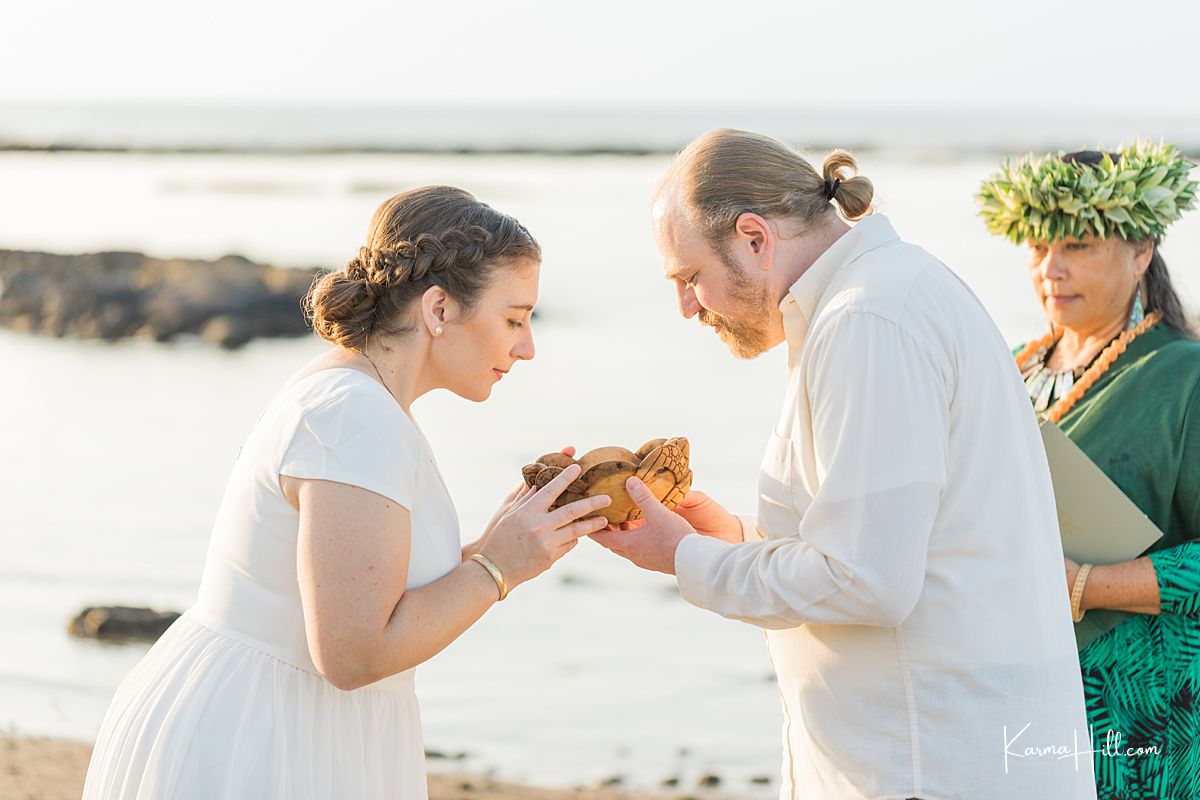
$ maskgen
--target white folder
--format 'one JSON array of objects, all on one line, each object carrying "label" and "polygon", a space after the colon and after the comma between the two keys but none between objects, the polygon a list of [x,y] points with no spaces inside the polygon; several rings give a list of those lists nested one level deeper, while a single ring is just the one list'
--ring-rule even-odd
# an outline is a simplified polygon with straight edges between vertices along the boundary
[{"label": "white folder", "polygon": [[1093,461],[1064,433],[1053,423],[1046,421],[1040,425],[1052,479],[1064,553],[1078,563],[1109,564],[1135,559],[1164,535],[1149,519]]},{"label": "white folder", "polygon": [[[1107,564],[1136,559],[1164,535],[1105,473],[1064,433],[1052,422],[1041,423],[1041,432],[1049,464],[1059,519],[1060,535],[1064,553],[1078,563]],[[1075,624],[1076,645],[1079,650],[1132,615],[1127,612],[1107,609],[1096,609],[1087,612],[1081,622]]]}]

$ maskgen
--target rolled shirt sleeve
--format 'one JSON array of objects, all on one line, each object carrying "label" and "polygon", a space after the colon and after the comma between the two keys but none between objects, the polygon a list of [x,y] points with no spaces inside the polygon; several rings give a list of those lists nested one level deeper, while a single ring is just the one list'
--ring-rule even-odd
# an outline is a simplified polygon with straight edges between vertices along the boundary
[{"label": "rolled shirt sleeve", "polygon": [[812,496],[796,532],[764,531],[766,540],[751,540],[744,520],[745,543],[735,545],[694,534],[683,539],[676,554],[676,568],[681,592],[689,602],[734,619],[777,630],[809,623],[897,626],[913,611],[922,591],[930,536],[947,476],[951,382],[948,360],[887,316],[855,308],[824,326],[812,343],[812,352],[802,376],[808,404],[796,403],[795,436],[811,438],[811,448],[797,448],[791,480]]},{"label": "rolled shirt sleeve", "polygon": [[1164,614],[1194,615],[1200,612],[1200,541],[1192,540],[1179,545],[1151,553],[1149,557],[1155,568],[1160,598],[1160,612]]}]

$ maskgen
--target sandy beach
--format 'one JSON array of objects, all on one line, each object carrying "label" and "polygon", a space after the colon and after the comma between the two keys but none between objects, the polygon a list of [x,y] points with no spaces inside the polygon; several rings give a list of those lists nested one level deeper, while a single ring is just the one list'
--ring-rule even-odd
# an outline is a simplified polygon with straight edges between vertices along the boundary
[{"label": "sandy beach", "polygon": [[[0,735],[0,798],[7,800],[79,800],[92,747],[87,743],[55,739]],[[484,776],[461,773],[431,773],[430,778],[430,800],[475,800],[483,798],[490,800],[701,800],[731,800],[730,796],[703,790],[691,793],[683,791],[668,794],[629,792],[614,788],[539,789],[496,781]]]}]

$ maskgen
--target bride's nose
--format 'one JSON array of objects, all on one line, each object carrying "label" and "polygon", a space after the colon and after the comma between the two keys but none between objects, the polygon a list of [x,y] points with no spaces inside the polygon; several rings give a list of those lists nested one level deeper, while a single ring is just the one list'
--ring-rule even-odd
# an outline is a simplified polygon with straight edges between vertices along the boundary
[{"label": "bride's nose", "polygon": [[523,334],[518,341],[511,352],[513,359],[530,360],[535,356],[535,345],[531,325],[527,325]]}]

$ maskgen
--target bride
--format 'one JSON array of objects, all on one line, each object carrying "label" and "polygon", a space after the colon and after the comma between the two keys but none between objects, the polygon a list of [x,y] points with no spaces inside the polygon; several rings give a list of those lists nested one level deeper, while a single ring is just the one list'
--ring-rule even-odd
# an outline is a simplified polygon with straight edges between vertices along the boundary
[{"label": "bride", "polygon": [[462,548],[456,513],[427,441],[409,412],[413,401],[432,389],[445,388],[467,399],[483,402],[514,363],[534,357],[530,318],[537,294],[541,249],[523,226],[458,189],[436,185],[387,199],[374,215],[366,245],[343,269],[320,277],[304,302],[314,329],[334,346],[300,370],[269,402],[243,444],[217,516],[197,602],[161,638],[119,687],[100,730],[87,776],[84,800],[175,800],[179,798],[427,798],[424,752],[413,679],[415,667],[441,651],[513,588],[538,576],[606,521],[589,515],[608,504],[608,497],[585,499],[551,512],[550,505],[579,472],[572,466],[539,492],[518,489],[506,499],[478,541]]}]

